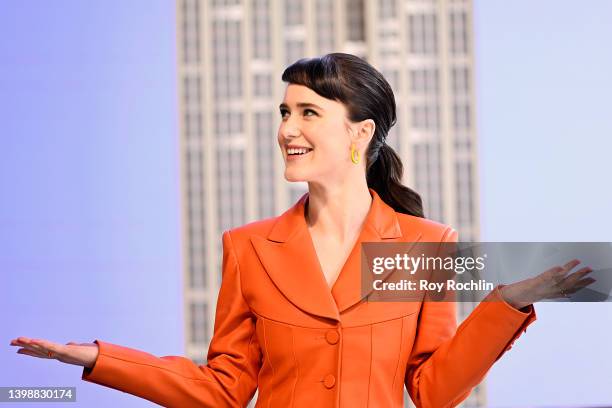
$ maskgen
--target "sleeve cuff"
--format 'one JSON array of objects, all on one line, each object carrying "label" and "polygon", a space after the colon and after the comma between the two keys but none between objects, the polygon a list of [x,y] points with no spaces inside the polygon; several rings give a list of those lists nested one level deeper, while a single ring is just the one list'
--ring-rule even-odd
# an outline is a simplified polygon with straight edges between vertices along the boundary
[{"label": "sleeve cuff", "polygon": [[490,295],[490,301],[500,302],[504,304],[508,308],[515,312],[517,312],[526,317],[535,311],[533,305],[531,304],[519,309],[518,309],[507,302],[503,297],[501,293],[501,288],[507,285],[501,284],[499,284],[501,285],[497,285]]},{"label": "sleeve cuff", "polygon": [[103,343],[96,339],[92,342],[98,344],[98,355],[95,362],[94,361],[94,366],[90,368],[86,367],[83,368],[81,379],[87,381],[93,382],[101,368],[100,368],[103,364]]},{"label": "sleeve cuff", "polygon": [[500,284],[486,297],[486,301],[490,302],[493,310],[498,314],[506,315],[508,320],[512,321],[520,326],[516,331],[515,338],[520,336],[521,332],[526,332],[526,328],[534,321],[537,319],[535,308],[533,304],[528,305],[520,309],[516,308],[504,300],[500,290],[505,285]]}]

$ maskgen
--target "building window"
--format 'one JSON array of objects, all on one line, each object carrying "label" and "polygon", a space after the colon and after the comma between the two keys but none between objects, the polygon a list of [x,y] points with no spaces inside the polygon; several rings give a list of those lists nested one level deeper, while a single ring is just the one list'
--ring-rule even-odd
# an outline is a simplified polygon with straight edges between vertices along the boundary
[{"label": "building window", "polygon": [[302,25],[304,13],[303,6],[306,3],[302,0],[284,0],[285,8],[285,25],[287,26]]},{"label": "building window", "polygon": [[399,73],[397,70],[391,69],[387,69],[389,70],[383,70],[382,73],[384,77],[387,81],[392,89],[393,90],[398,90],[399,88]]},{"label": "building window", "polygon": [[451,11],[449,16],[450,36],[451,54],[456,55],[468,54],[468,35],[467,12],[462,10],[460,11]]},{"label": "building window", "polygon": [[184,64],[196,64],[200,62],[200,43],[199,4],[199,0],[182,0],[182,34],[183,42],[182,46],[183,60]]},{"label": "building window", "polygon": [[409,37],[407,42],[409,53],[419,55],[435,55],[438,51],[438,39],[437,35],[438,27],[437,16],[433,13],[412,13],[407,16],[408,20],[407,22],[408,26],[407,34]]},{"label": "building window", "polygon": [[214,20],[212,30],[213,34],[212,47],[214,74],[214,96],[219,100],[226,100],[232,98],[237,98],[242,96],[242,79],[241,72],[242,68],[241,49],[241,24],[239,21],[219,20]]},{"label": "building window", "polygon": [[347,27],[346,25],[347,39],[349,41],[365,41],[365,23],[364,14],[365,10],[364,0],[346,0],[346,19]]},{"label": "building window", "polygon": [[191,336],[190,340],[192,343],[205,344],[207,343],[209,338],[207,321],[208,309],[207,304],[203,301],[192,301],[190,305],[190,320]]},{"label": "building window", "polygon": [[415,178],[415,189],[422,197],[424,206],[424,210],[426,217],[434,220],[442,221],[443,214],[442,201],[441,167],[440,154],[440,143],[437,141],[428,141],[424,142],[418,142],[413,145],[413,166]]},{"label": "building window", "polygon": [[457,95],[465,95],[469,93],[470,87],[470,78],[469,76],[470,72],[468,67],[452,67],[452,85],[453,93]]},{"label": "building window", "polygon": [[305,45],[303,40],[286,40],[285,45],[286,65],[292,64],[305,56]]},{"label": "building window", "polygon": [[240,0],[212,0],[212,5],[215,7],[234,6],[240,4]]},{"label": "building window", "polygon": [[435,103],[429,103],[425,104],[413,105],[411,110],[412,120],[412,128],[428,131],[437,131],[440,127],[440,111],[439,106]]},{"label": "building window", "polygon": [[184,135],[187,140],[199,140],[201,137],[202,124],[201,109],[201,91],[200,86],[201,84],[199,75],[192,75],[188,74],[183,77],[183,88],[184,122],[183,120],[184,130]]},{"label": "building window", "polygon": [[252,48],[253,58],[258,59],[267,59],[271,58],[271,32],[270,9],[269,0],[253,0],[252,5]]},{"label": "building window", "polygon": [[470,116],[471,112],[470,111],[470,106],[466,103],[457,102],[453,104],[453,122],[455,129],[469,129],[471,125]]},{"label": "building window", "polygon": [[270,74],[266,73],[261,74],[255,74],[253,77],[253,82],[254,96],[259,97],[272,97],[272,79]]},{"label": "building window", "polygon": [[470,226],[473,221],[473,204],[471,200],[473,187],[472,184],[472,165],[470,161],[457,161],[455,165],[456,183],[455,181],[457,202],[457,218],[459,227]]},{"label": "building window", "polygon": [[274,204],[275,192],[274,161],[274,155],[278,154],[275,134],[273,128],[273,114],[270,112],[257,112],[255,115],[255,134],[257,154],[258,158],[256,162],[257,170],[258,198],[258,211],[260,219],[273,216],[275,212]]},{"label": "building window", "polygon": [[316,17],[316,35],[318,51],[319,55],[330,53],[334,51],[335,28],[334,9],[334,0],[317,0],[315,9]]},{"label": "building window", "polygon": [[411,93],[412,92],[417,95],[423,95],[430,94],[437,95],[439,91],[439,71],[437,67],[431,68],[422,68],[410,69],[409,73]]},{"label": "building window", "polygon": [[192,288],[204,288],[206,285],[206,266],[204,261],[204,257],[206,237],[205,213],[203,205],[204,201],[203,180],[203,165],[201,157],[201,149],[192,147],[186,152],[185,161],[187,196],[187,220],[189,233],[187,237],[189,251],[188,255],[189,273],[189,283]]},{"label": "building window", "polygon": [[224,231],[237,226],[244,224],[246,216],[244,160],[244,152],[242,148],[233,146],[231,143],[219,143],[217,146],[217,167],[216,171],[217,181],[217,194],[218,202],[224,204],[218,206],[218,231]]},{"label": "building window", "polygon": [[379,0],[379,15],[380,19],[392,19],[396,18],[397,14],[397,0]]}]

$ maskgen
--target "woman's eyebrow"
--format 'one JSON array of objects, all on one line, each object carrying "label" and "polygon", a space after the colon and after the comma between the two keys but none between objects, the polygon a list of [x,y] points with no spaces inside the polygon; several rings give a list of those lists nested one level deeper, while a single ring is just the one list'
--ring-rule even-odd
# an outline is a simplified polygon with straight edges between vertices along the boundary
[{"label": "woman's eyebrow", "polygon": [[[322,111],[324,111],[324,109],[317,105],[312,103],[300,102],[298,104],[297,102],[297,107],[313,107],[318,109]],[[279,108],[289,108],[289,106],[285,103],[281,103],[279,106]]]}]

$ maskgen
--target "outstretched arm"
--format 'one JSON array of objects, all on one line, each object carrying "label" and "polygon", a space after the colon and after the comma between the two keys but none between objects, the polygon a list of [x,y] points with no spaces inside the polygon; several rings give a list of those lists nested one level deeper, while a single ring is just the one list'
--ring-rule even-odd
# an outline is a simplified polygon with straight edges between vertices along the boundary
[{"label": "outstretched arm", "polygon": [[[416,338],[407,366],[405,385],[417,407],[452,407],[466,399],[473,388],[480,383],[493,364],[507,351],[511,348],[514,342],[537,317],[533,304],[540,300],[566,297],[593,283],[594,279],[585,277],[593,270],[588,266],[570,274],[572,269],[580,264],[580,260],[574,259],[561,266],[555,266],[535,277],[506,285],[499,285],[485,297],[460,326],[456,329],[456,303],[427,301],[422,304]],[[452,243],[457,241],[457,232],[448,227],[441,242]]]},{"label": "outstretched arm", "polygon": [[[418,330],[413,348],[407,364],[405,383],[410,396],[417,407],[453,407],[466,399],[473,388],[480,383],[490,368],[536,318],[533,304],[519,310],[504,300],[500,291],[503,285],[499,285],[487,296],[457,328],[456,315],[456,302],[424,301],[419,316]],[[457,232],[449,228],[441,242],[457,242]]]},{"label": "outstretched arm", "polygon": [[254,394],[257,384],[257,378],[261,362],[261,351],[255,336],[255,321],[242,294],[240,272],[230,233],[230,231],[223,232],[223,276],[217,304],[214,333],[209,349],[207,365],[197,365],[185,357],[175,356],[157,357],[141,351],[97,340],[95,341],[99,346],[99,355],[92,369],[85,368],[82,376],[83,380],[103,385],[136,395],[162,405],[172,407],[230,407],[245,406]]},{"label": "outstretched arm", "polygon": [[11,345],[23,347],[18,353],[40,358],[55,359],[61,362],[83,366],[82,379],[138,396],[167,407],[245,407],[256,390],[258,373],[261,365],[261,351],[255,335],[255,320],[242,294],[239,266],[230,233],[226,231],[223,235],[223,277],[217,304],[214,334],[209,348],[207,365],[197,365],[189,359],[179,356],[168,356],[158,357],[142,351],[98,340],[93,343],[78,344],[71,341],[64,345],[41,339],[18,338],[11,341]]}]

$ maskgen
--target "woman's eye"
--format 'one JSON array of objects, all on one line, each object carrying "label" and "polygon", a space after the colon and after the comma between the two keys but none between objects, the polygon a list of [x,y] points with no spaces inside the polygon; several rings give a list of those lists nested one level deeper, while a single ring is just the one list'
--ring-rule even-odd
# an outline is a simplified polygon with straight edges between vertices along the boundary
[{"label": "woman's eye", "polygon": [[[313,115],[317,115],[317,113],[313,110],[309,109],[305,109],[304,112],[305,116],[313,116],[311,115],[307,115],[308,112],[312,113]],[[281,117],[283,118],[286,116],[284,115],[290,112],[288,111],[283,109],[281,110],[280,111]]]}]

